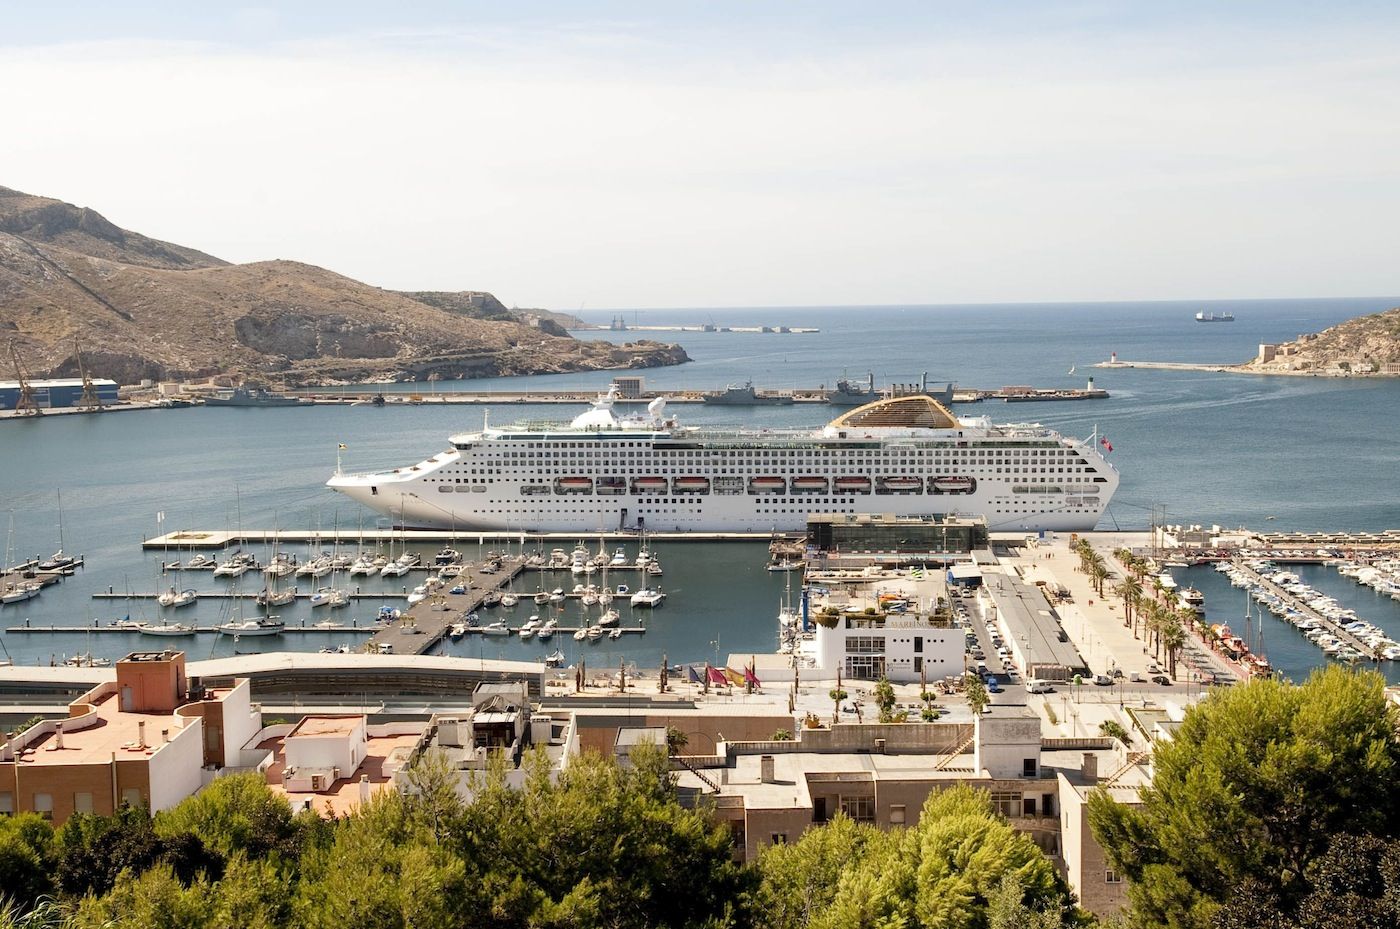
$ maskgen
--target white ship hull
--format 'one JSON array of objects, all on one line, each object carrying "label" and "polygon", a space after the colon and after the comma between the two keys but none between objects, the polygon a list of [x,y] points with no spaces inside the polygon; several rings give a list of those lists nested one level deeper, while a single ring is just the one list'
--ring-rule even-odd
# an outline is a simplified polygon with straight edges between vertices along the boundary
[{"label": "white ship hull", "polygon": [[921,397],[929,409],[903,414],[916,425],[889,425],[913,398],[881,401],[844,415],[822,430],[702,433],[655,419],[642,423],[613,420],[606,405],[578,418],[572,427],[522,427],[453,436],[451,448],[417,464],[381,473],[332,476],[329,486],[406,527],[513,532],[589,532],[625,530],[716,532],[801,531],[810,513],[889,513],[903,516],[952,515],[985,517],[990,531],[1091,530],[1098,523],[1118,485],[1118,473],[1093,441],[1077,442],[1038,426],[995,426],[984,419],[958,420],[931,398]]}]

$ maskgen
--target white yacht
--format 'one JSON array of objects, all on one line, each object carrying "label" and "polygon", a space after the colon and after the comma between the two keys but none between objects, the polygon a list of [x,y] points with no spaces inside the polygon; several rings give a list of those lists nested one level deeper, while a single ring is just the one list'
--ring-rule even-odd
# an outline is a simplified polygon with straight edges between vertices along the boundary
[{"label": "white yacht", "polygon": [[237,636],[263,636],[281,634],[285,628],[285,623],[275,617],[242,621],[230,621],[217,626],[217,631],[222,634]]},{"label": "white yacht", "polygon": [[406,526],[511,531],[642,529],[668,531],[791,531],[804,529],[808,513],[954,514],[985,517],[991,530],[1092,530],[1118,487],[1119,475],[1096,438],[1073,440],[1037,424],[995,425],[986,417],[958,418],[935,398],[922,394],[887,398],[848,411],[821,428],[801,430],[717,430],[681,427],[666,415],[662,398],[652,402],[643,416],[616,416],[612,391],[569,424],[530,423],[451,436],[449,448],[417,464],[369,474],[335,473],[327,485]]}]

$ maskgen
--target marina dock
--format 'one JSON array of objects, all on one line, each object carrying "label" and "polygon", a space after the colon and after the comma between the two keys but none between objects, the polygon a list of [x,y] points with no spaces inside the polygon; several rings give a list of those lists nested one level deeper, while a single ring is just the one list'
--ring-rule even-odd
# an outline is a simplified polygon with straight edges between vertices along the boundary
[{"label": "marina dock", "polygon": [[12,566],[7,570],[0,570],[0,588],[13,584],[38,583],[42,588],[58,583],[66,577],[72,577],[76,570],[84,566],[84,556],[78,556],[72,565],[56,570],[39,570],[42,560],[37,557]]},{"label": "marina dock", "polygon": [[[348,390],[344,388],[306,388],[293,393],[317,404],[344,405],[383,401],[380,406],[403,404],[419,405],[448,404],[454,405],[589,404],[597,399],[598,391],[455,391],[420,393],[397,390],[374,393],[362,389]],[[1109,391],[1099,388],[1064,388],[1021,386],[1009,386],[997,388],[953,388],[952,402],[961,404],[1000,400],[1007,402],[1060,401],[1108,399]],[[671,404],[701,404],[714,389],[685,387],[663,390],[645,390],[636,395],[617,397],[615,403],[644,405],[659,397]],[[777,389],[758,389],[761,397],[779,397],[785,402],[796,404],[827,405],[831,388],[821,386]],[[725,405],[743,407],[742,403]]]},{"label": "marina dock", "polygon": [[425,654],[436,646],[448,633],[451,626],[481,609],[487,593],[506,588],[523,570],[523,558],[501,559],[499,570],[492,573],[484,573],[485,562],[464,562],[456,582],[467,590],[462,594],[454,594],[441,590],[402,612],[399,620],[377,628],[366,647],[371,652],[389,651],[395,654]]},{"label": "marina dock", "polygon": [[1380,660],[1376,650],[1359,639],[1332,619],[1314,610],[1295,596],[1267,579],[1251,568],[1242,559],[1234,559],[1231,564],[1253,583],[1257,584],[1302,614],[1326,629],[1352,649],[1372,660]]},{"label": "marina dock", "polygon": [[[536,533],[451,530],[407,530],[384,528],[369,530],[350,529],[340,530],[304,529],[178,530],[145,540],[141,546],[147,550],[217,550],[236,545],[270,545],[274,543],[307,543],[313,545],[341,545],[434,544],[445,543],[476,544],[498,543],[506,545],[532,543],[539,546],[562,545],[574,546],[580,539],[633,542],[643,538],[637,530],[601,530]],[[771,531],[751,532],[655,532],[648,530],[644,536],[651,541],[724,542],[769,542],[774,535]]]}]

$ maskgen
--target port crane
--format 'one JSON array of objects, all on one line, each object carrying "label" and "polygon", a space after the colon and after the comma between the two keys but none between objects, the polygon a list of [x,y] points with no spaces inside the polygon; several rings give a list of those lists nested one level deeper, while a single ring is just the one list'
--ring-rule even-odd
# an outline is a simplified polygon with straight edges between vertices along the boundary
[{"label": "port crane", "polygon": [[102,412],[104,407],[90,376],[82,356],[80,342],[75,338],[74,343],[75,355],[82,383],[82,393],[76,404],[77,409],[83,412]]},{"label": "port crane", "polygon": [[15,340],[11,340],[9,344],[9,352],[19,387],[19,393],[15,408],[15,414],[21,416],[40,415],[42,411],[35,401],[33,388],[21,363]]}]

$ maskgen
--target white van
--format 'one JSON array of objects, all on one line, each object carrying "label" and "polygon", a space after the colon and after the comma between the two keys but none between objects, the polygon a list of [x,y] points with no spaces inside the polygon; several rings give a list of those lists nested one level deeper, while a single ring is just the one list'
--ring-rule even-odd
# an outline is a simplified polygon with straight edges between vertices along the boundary
[{"label": "white van", "polygon": [[1045,680],[1031,679],[1026,682],[1026,688],[1028,693],[1037,694],[1052,693],[1053,689],[1051,682]]}]

